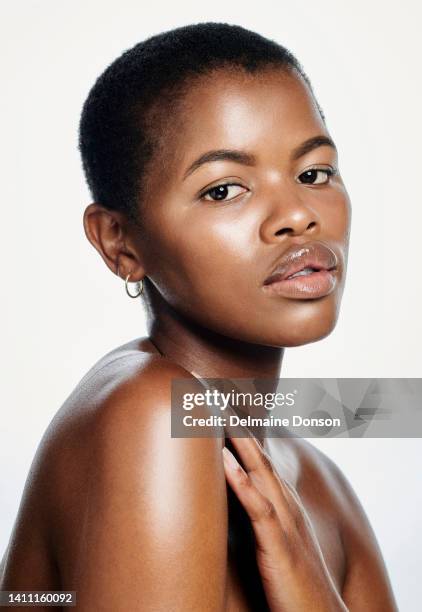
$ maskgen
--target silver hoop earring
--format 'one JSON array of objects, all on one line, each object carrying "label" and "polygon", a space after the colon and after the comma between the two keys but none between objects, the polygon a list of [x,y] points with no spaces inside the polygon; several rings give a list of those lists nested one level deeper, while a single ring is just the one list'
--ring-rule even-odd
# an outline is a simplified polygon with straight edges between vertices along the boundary
[{"label": "silver hoop earring", "polygon": [[130,276],[130,274],[128,274],[125,280],[125,286],[126,292],[130,298],[135,298],[139,297],[142,294],[143,290],[143,279],[140,279],[142,280],[136,282],[139,288],[137,294],[131,294],[128,287],[128,280]]}]

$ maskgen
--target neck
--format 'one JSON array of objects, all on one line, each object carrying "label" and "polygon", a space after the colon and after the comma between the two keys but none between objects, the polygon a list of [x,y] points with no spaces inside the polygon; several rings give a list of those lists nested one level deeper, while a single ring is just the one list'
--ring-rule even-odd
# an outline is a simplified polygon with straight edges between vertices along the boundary
[{"label": "neck", "polygon": [[149,337],[159,352],[197,376],[204,378],[278,378],[284,352],[284,348],[259,345],[233,339],[211,331],[185,318],[166,305],[161,304],[160,308],[148,309],[148,327]]}]

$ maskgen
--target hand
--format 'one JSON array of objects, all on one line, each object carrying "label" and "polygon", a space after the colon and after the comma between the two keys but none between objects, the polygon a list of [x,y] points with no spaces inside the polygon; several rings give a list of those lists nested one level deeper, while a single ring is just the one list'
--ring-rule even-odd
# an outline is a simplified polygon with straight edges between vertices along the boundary
[{"label": "hand", "polygon": [[347,608],[338,593],[329,573],[311,522],[295,489],[286,481],[279,477],[270,459],[254,436],[247,438],[230,438],[232,443],[244,465],[245,470],[228,449],[223,447],[224,466],[226,478],[250,518],[255,536],[257,562],[270,611],[279,612],[347,612]]}]

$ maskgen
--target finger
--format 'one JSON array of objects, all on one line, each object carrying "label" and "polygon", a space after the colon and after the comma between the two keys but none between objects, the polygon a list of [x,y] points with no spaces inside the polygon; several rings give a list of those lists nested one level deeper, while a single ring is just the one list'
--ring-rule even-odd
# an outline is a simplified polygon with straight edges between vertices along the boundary
[{"label": "finger", "polygon": [[238,462],[232,453],[225,446],[223,449],[224,467],[227,481],[247,513],[251,521],[255,534],[257,547],[262,551],[273,555],[280,551],[284,540],[282,527],[274,504],[264,495],[260,491],[253,483],[250,477]]},{"label": "finger", "polygon": [[258,441],[252,436],[245,438],[229,438],[238,454],[247,472],[260,489],[263,494],[268,495],[275,501],[274,496],[283,498],[285,505],[289,501],[290,495],[284,483],[279,477],[276,469],[269,456]]},{"label": "finger", "polygon": [[296,513],[302,510],[302,503],[298,495],[293,486],[284,479],[280,477],[271,459],[257,439],[251,435],[246,438],[234,438],[230,437],[230,441],[238,454],[247,472],[262,493],[268,497],[281,510],[285,512],[292,511]]},{"label": "finger", "polygon": [[254,436],[250,435],[240,438],[230,437],[229,439],[239,455],[246,470],[250,473],[262,468],[262,464],[266,462],[268,458],[262,446]]}]

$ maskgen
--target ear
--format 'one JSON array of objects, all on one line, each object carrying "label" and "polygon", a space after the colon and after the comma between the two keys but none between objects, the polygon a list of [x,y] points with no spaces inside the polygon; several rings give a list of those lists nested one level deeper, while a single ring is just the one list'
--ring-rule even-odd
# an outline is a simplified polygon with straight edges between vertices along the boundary
[{"label": "ear", "polygon": [[89,241],[100,254],[106,264],[112,272],[124,279],[130,273],[130,282],[135,282],[140,280],[146,275],[143,267],[139,250],[135,246],[129,236],[127,229],[127,217],[121,212],[109,210],[97,203],[91,203],[85,210],[83,216],[83,222],[85,233]]}]

